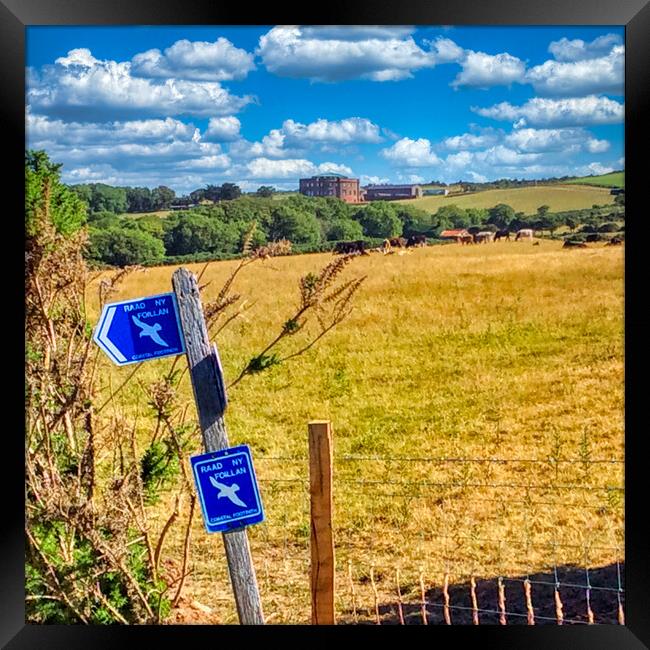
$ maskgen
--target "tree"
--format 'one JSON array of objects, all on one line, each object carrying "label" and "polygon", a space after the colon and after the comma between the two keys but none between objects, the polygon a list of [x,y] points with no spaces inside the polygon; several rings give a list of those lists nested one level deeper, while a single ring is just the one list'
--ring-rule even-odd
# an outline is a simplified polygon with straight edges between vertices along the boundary
[{"label": "tree", "polygon": [[268,233],[269,240],[275,241],[283,239],[287,239],[293,243],[314,245],[320,243],[322,237],[320,224],[316,218],[311,214],[307,212],[303,212],[289,205],[282,204],[272,210]]},{"label": "tree", "polygon": [[339,240],[360,240],[363,236],[363,230],[360,223],[351,219],[341,219],[333,222],[327,233],[327,239],[332,241]]},{"label": "tree", "polygon": [[128,208],[127,193],[125,187],[115,187],[101,183],[95,183],[86,185],[74,185],[69,187],[83,198],[87,202],[91,212],[109,211],[118,214],[126,212]]},{"label": "tree", "polygon": [[176,195],[174,191],[168,187],[164,186],[160,186],[151,191],[151,202],[154,210],[160,210],[169,209]]},{"label": "tree", "polygon": [[542,205],[537,208],[537,215],[540,217],[544,217],[550,210],[550,206],[546,205]]},{"label": "tree", "polygon": [[127,187],[126,189],[127,205],[128,203],[127,212],[147,212],[152,210],[151,190],[146,187]]},{"label": "tree", "polygon": [[506,204],[501,203],[496,205],[488,210],[488,215],[487,223],[493,224],[500,229],[506,229],[515,218],[515,213],[513,208]]},{"label": "tree", "polygon": [[35,234],[39,227],[39,215],[44,212],[50,220],[59,234],[69,235],[77,231],[87,222],[87,205],[78,195],[60,182],[60,169],[62,165],[51,162],[46,152],[30,150],[25,153],[25,216],[26,234],[29,238]]},{"label": "tree", "polygon": [[578,223],[576,219],[572,216],[570,215],[566,217],[565,216],[564,223],[571,231],[572,233],[577,227]]},{"label": "tree", "polygon": [[403,225],[396,213],[396,209],[391,205],[385,202],[377,201],[363,207],[354,215],[354,219],[360,222],[366,235],[370,237],[388,238],[402,235]]},{"label": "tree", "polygon": [[116,266],[125,266],[148,263],[156,263],[163,259],[165,252],[163,242],[152,235],[137,228],[129,228],[115,227],[105,230],[90,229],[90,243],[87,255],[92,259]]},{"label": "tree", "polygon": [[272,197],[275,191],[275,188],[271,186],[261,186],[257,189],[256,196],[263,198],[268,198]]},{"label": "tree", "polygon": [[239,198],[241,195],[241,189],[237,185],[230,183],[223,183],[220,189],[220,196],[221,200],[231,200]]},{"label": "tree", "polygon": [[615,204],[621,206],[625,206],[625,195],[626,194],[622,193],[616,195],[614,200]]},{"label": "tree", "polygon": [[196,211],[178,212],[165,220],[164,244],[168,255],[184,255],[202,252],[235,252],[239,242],[239,229],[233,224],[224,222],[209,217]]}]

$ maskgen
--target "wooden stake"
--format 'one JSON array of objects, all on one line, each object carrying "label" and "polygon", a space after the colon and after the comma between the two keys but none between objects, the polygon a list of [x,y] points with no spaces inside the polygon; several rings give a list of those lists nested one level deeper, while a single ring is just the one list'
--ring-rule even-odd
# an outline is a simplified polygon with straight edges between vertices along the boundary
[{"label": "wooden stake", "polygon": [[335,573],[332,516],[332,438],[331,423],[327,421],[313,421],[308,423],[309,437],[310,489],[311,513],[311,583],[312,605],[312,625],[335,625],[334,600],[334,585]]},{"label": "wooden stake", "polygon": [[[210,344],[196,277],[185,268],[180,268],[173,273],[172,282],[179,308],[181,324],[186,344],[186,354],[203,440],[205,452],[215,451],[229,446],[224,416],[226,400],[223,375],[216,345]],[[264,624],[260,596],[245,529],[223,533],[223,538],[231,582],[235,598],[240,624]]]}]

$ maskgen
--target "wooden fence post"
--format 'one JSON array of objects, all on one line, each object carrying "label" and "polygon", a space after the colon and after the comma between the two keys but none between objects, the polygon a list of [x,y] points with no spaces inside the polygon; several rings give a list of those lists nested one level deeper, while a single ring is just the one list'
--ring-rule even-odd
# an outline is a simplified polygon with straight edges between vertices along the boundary
[{"label": "wooden fence post", "polygon": [[335,625],[334,602],[334,590],[335,574],[333,532],[332,523],[332,434],[330,421],[313,421],[308,423],[309,433],[310,494],[311,510],[311,585],[312,607],[312,624],[323,625]]},{"label": "wooden fence post", "polygon": [[[210,344],[196,277],[186,269],[180,268],[173,273],[172,282],[177,299],[186,348],[186,353],[203,439],[203,445],[206,452],[215,451],[229,446],[224,416],[226,404],[224,382],[217,347]],[[260,596],[246,532],[244,529],[223,533],[223,538],[231,582],[235,598],[240,624],[264,624]]]}]

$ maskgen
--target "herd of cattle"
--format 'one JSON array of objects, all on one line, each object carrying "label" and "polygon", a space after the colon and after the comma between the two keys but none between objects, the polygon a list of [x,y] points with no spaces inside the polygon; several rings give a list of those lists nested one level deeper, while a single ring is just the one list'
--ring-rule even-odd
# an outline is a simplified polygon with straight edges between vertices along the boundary
[{"label": "herd of cattle", "polygon": [[[407,238],[399,237],[385,239],[381,246],[367,248],[367,244],[364,240],[346,241],[337,242],[333,252],[343,254],[360,254],[367,255],[373,252],[392,253],[394,248],[406,248],[427,246],[426,235],[413,235]],[[462,244],[470,244],[487,243],[504,239],[510,241],[513,234],[515,241],[522,240],[534,240],[534,233],[533,229],[521,229],[515,233],[505,230],[495,232],[483,231],[472,234],[462,234],[454,237],[456,242]],[[587,242],[600,241],[599,235],[588,235],[583,243],[569,239],[564,242],[563,248],[587,248]],[[612,246],[621,245],[623,240],[619,237],[614,237],[607,242],[605,246]],[[539,242],[533,242],[534,245],[539,245]]]}]

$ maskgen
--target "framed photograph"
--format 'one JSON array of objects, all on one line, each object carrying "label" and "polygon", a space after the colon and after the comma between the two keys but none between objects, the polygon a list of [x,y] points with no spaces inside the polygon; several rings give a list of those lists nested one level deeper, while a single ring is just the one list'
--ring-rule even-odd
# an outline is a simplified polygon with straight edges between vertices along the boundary
[{"label": "framed photograph", "polygon": [[[3,540],[0,637],[7,648],[62,647],[207,637],[226,630],[264,638],[267,630],[355,634],[366,626],[452,626],[502,647],[650,648],[647,543],[644,537],[643,432],[630,425],[640,413],[642,300],[638,297],[642,216],[640,151],[647,138],[650,7],[642,0],[545,6],[528,2],[376,5],[358,2],[288,12],[141,0],[126,4],[0,0],[0,40],[4,77],[0,107],[10,159],[6,188],[25,218],[25,275],[5,285],[24,309],[19,337],[25,338],[24,440],[7,427],[9,465]],[[7,386],[7,402],[19,404],[18,386]]]}]

